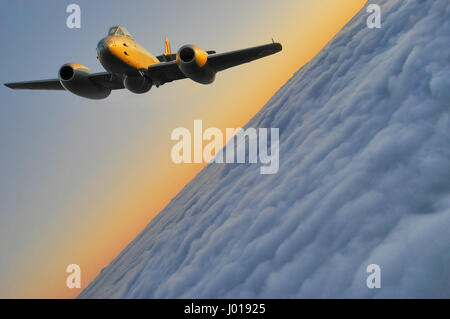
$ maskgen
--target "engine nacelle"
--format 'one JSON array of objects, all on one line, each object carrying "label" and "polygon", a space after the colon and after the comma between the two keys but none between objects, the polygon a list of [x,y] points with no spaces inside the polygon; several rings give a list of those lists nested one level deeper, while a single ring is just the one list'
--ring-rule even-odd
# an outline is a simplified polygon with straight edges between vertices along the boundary
[{"label": "engine nacelle", "polygon": [[148,78],[144,76],[125,75],[123,81],[124,86],[130,91],[137,94],[140,94],[148,92],[151,89],[152,85],[152,81]]},{"label": "engine nacelle", "polygon": [[215,76],[216,72],[208,65],[208,53],[198,47],[194,45],[185,45],[179,49],[176,58],[177,64],[183,74],[194,81],[203,84],[210,84],[215,80]]},{"label": "engine nacelle", "polygon": [[76,95],[87,98],[92,99],[103,99],[109,96],[111,92],[111,89],[105,88],[99,85],[94,82],[89,78],[90,72],[88,68],[82,65],[74,63],[68,63],[63,65],[60,69],[58,74],[61,85],[67,90]]}]

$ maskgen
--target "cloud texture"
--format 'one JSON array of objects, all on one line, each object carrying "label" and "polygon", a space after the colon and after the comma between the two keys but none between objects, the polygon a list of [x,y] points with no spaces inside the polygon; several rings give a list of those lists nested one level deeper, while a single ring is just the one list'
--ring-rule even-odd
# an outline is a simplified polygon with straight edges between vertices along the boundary
[{"label": "cloud texture", "polygon": [[[366,28],[367,14],[364,7],[313,60],[297,72],[246,126],[253,127],[278,127],[280,131],[280,168],[276,175],[260,175],[259,164],[209,164],[81,294],[82,298],[116,297],[131,298],[216,298],[220,297],[245,298],[272,297],[276,298],[379,297],[450,297],[450,4],[449,0],[419,1],[378,1],[382,10],[382,29]],[[373,263],[381,265],[381,289],[368,289],[366,267]]]}]

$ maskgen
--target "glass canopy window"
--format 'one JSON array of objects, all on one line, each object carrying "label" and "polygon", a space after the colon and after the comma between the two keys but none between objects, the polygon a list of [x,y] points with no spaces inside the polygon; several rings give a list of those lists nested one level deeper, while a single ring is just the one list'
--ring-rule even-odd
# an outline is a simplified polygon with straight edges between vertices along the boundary
[{"label": "glass canopy window", "polygon": [[110,28],[108,32],[108,36],[118,35],[121,36],[130,36],[131,38],[131,35],[127,30],[125,27],[121,26],[114,26]]}]

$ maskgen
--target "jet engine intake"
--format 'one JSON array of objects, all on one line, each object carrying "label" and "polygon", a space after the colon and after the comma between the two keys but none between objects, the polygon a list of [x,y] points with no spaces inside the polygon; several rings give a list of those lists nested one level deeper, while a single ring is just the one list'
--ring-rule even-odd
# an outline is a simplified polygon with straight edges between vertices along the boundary
[{"label": "jet engine intake", "polygon": [[59,80],[62,86],[68,91],[79,96],[91,99],[103,99],[109,96],[111,92],[111,89],[103,87],[94,82],[89,78],[90,72],[88,68],[82,65],[74,63],[68,63],[63,65],[60,69],[58,73]]},{"label": "jet engine intake", "polygon": [[208,65],[208,53],[198,47],[194,45],[185,45],[179,49],[176,59],[177,64],[183,74],[187,77],[196,82],[203,84],[210,84],[215,80],[215,76],[216,72]]}]

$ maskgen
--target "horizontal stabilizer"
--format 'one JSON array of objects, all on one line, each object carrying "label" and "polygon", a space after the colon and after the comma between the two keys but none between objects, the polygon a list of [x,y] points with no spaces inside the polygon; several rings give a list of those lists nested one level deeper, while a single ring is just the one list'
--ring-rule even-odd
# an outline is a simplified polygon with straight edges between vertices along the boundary
[{"label": "horizontal stabilizer", "polygon": [[[162,55],[155,57],[161,62],[168,62],[176,60],[176,58],[177,54],[172,54],[174,53],[166,55]],[[206,52],[209,54],[214,54],[217,52],[211,50]]]}]

